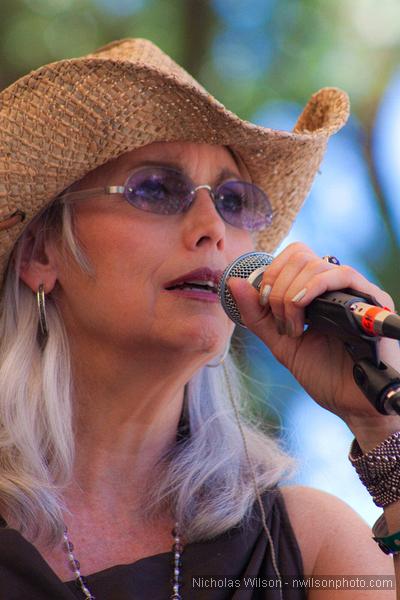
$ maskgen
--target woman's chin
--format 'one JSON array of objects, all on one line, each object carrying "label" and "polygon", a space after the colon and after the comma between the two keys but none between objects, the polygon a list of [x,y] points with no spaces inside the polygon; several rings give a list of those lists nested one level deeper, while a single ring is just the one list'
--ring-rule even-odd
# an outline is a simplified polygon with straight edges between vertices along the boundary
[{"label": "woman's chin", "polygon": [[200,352],[205,353],[211,357],[222,353],[224,350],[232,333],[233,327],[228,323],[216,318],[206,317],[202,318],[187,318],[177,323],[173,329],[165,328],[163,332],[159,333],[165,344],[178,350],[193,352]]}]

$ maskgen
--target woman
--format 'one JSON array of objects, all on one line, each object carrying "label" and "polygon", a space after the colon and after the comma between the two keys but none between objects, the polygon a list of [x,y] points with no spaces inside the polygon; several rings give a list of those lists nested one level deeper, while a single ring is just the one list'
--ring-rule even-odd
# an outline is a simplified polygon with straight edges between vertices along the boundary
[{"label": "woman", "polygon": [[[3,273],[0,364],[1,437],[0,506],[4,524],[0,532],[0,587],[5,598],[57,599],[88,598],[305,598],[303,576],[391,574],[392,559],[379,552],[366,525],[346,504],[327,494],[303,487],[277,487],[292,462],[244,413],[243,397],[229,356],[224,359],[233,328],[216,298],[216,284],[226,264],[254,247],[271,251],[285,235],[310,186],[330,135],[343,125],[347,116],[347,98],[338,90],[327,89],[312,97],[292,134],[258,128],[233,116],[165,55],[146,40],[122,40],[81,59],[53,63],[25,77],[2,93],[1,110],[2,231],[0,260]],[[349,267],[341,267],[321,259],[301,243],[288,246],[266,271],[260,295],[246,281],[230,279],[230,286],[245,322],[269,347],[319,404],[341,416],[353,431],[363,451],[369,451],[400,428],[399,418],[379,415],[353,383],[350,360],[341,344],[314,332],[302,333],[305,306],[325,290],[352,287],[371,293],[386,306],[394,306],[388,295]],[[376,590],[329,590],[329,598],[376,598]],[[392,533],[399,528],[398,501],[392,500],[385,512]],[[399,364],[398,346],[384,341],[381,355],[394,366]],[[310,600],[328,597],[317,587],[308,591]],[[394,598],[394,591],[380,591],[380,599]],[[223,587],[209,578],[226,578]]]}]

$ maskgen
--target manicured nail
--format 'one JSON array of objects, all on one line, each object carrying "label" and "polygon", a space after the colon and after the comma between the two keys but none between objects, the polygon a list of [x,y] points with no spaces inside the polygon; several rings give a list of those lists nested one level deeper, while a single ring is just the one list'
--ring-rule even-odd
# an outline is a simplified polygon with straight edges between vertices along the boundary
[{"label": "manicured nail", "polygon": [[275,317],[277,328],[278,333],[281,335],[286,335],[286,328],[285,324],[283,320],[277,317]]},{"label": "manicured nail", "polygon": [[297,303],[295,302],[299,302],[305,296],[307,292],[307,288],[304,288],[296,294],[292,299],[291,301]]},{"label": "manicured nail", "polygon": [[286,332],[289,337],[294,337],[294,326],[291,320],[287,318],[286,323]]},{"label": "manicured nail", "polygon": [[261,306],[266,306],[272,287],[269,285],[268,284],[264,286],[262,290],[259,298],[259,302]]}]

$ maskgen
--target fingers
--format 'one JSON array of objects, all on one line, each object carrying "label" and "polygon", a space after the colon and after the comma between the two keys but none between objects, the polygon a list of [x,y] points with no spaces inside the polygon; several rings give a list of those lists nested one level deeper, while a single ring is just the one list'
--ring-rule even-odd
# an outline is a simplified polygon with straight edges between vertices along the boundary
[{"label": "fingers", "polygon": [[371,285],[366,278],[350,267],[344,266],[337,266],[326,263],[319,259],[319,261],[313,260],[303,269],[288,287],[282,301],[285,313],[285,319],[293,323],[293,333],[292,337],[296,337],[302,334],[304,329],[304,319],[305,307],[309,305],[315,298],[328,291],[340,290],[347,288],[351,288],[371,294]]},{"label": "fingers", "polygon": [[334,265],[324,261],[305,245],[301,243],[295,243],[289,245],[271,264],[265,271],[260,292],[260,303],[264,305],[269,304],[280,334],[286,334],[293,338],[302,334],[304,329],[304,302],[297,305],[292,301],[293,297],[299,299],[305,294],[304,289],[312,277],[321,272],[333,269]]},{"label": "fingers", "polygon": [[277,342],[280,337],[277,332],[276,323],[273,317],[269,306],[262,307],[259,302],[259,294],[246,279],[234,277],[230,277],[227,283],[241,314],[241,321],[263,341],[269,346]]},{"label": "fingers", "polygon": [[245,279],[237,277],[230,277],[228,281],[228,286],[239,308],[242,322],[252,329],[258,325],[270,311],[269,306],[264,307],[259,304],[259,294],[255,288]]},{"label": "fingers", "polygon": [[[264,275],[271,290],[268,299],[271,310],[277,322],[279,333],[285,333],[291,337],[296,337],[302,334],[304,329],[304,311],[305,303],[299,301],[308,293],[304,291],[312,278],[319,274],[333,269],[333,265],[325,262],[311,253],[300,252],[298,255],[291,256],[285,266],[281,268],[274,280],[271,277],[270,273]],[[297,303],[292,300],[297,298]]]}]

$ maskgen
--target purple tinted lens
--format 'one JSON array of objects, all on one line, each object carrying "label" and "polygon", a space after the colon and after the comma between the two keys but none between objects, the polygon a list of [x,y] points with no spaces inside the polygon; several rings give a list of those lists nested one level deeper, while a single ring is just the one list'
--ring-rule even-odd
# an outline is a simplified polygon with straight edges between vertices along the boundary
[{"label": "purple tinted lens", "polygon": [[[180,171],[169,167],[159,167],[149,166],[137,170],[130,175],[125,186],[125,197],[130,204],[139,209],[149,212],[168,215],[180,213],[188,209],[194,198],[192,182]],[[272,218],[272,211],[270,203],[265,193],[254,184],[240,181],[227,181],[218,187],[215,193],[215,202],[217,210],[224,220],[235,227],[252,231],[258,231],[270,225]]]},{"label": "purple tinted lens", "polygon": [[216,206],[222,217],[230,224],[236,227],[253,231],[257,231],[265,228],[271,224],[272,220],[272,210],[271,205],[265,192],[253,184],[239,181],[228,181],[221,185],[216,192]]},{"label": "purple tinted lens", "polygon": [[191,184],[182,173],[174,169],[166,167],[145,167],[131,174],[126,184],[125,196],[130,204],[137,208],[149,212],[161,214],[176,214],[184,211],[190,203]]}]

